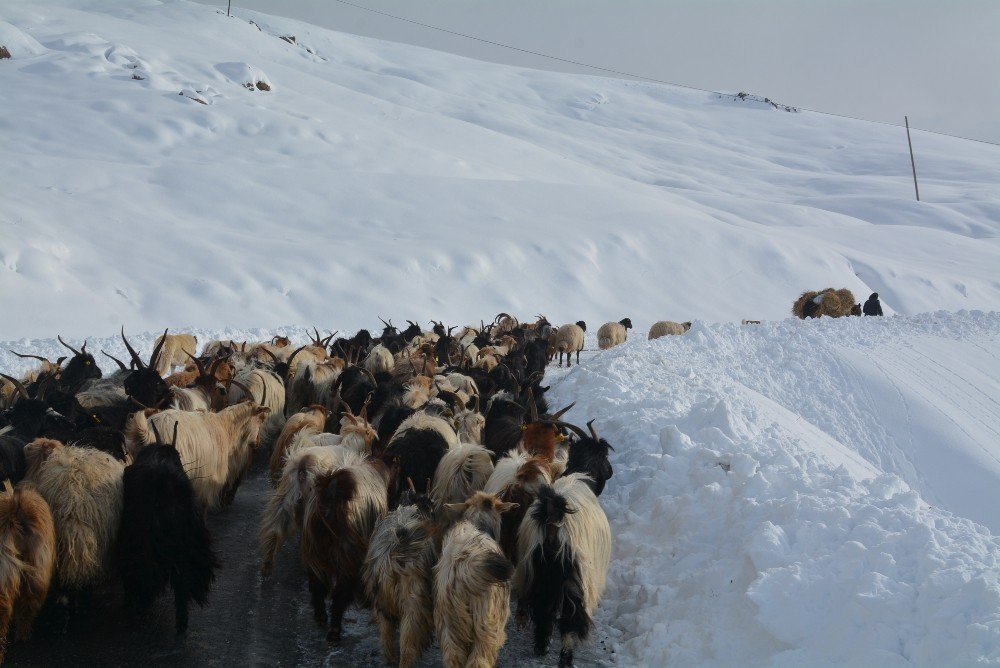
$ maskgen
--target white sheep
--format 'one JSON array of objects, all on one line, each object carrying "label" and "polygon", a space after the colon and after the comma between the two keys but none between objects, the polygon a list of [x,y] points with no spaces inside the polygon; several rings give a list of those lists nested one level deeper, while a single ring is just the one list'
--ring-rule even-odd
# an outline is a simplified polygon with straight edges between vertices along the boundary
[{"label": "white sheep", "polygon": [[578,365],[580,353],[583,349],[584,345],[586,326],[582,320],[577,323],[563,325],[551,333],[549,340],[549,349],[550,357],[559,352],[559,366],[562,366],[563,353],[567,354],[567,366],[572,366],[571,355],[575,351]]},{"label": "white sheep", "polygon": [[632,324],[630,318],[625,318],[618,322],[610,322],[601,326],[598,331],[598,344],[600,349],[604,350],[621,344],[625,342],[627,338],[627,330],[632,328]]},{"label": "white sheep", "polygon": [[669,321],[660,321],[653,324],[649,331],[647,340],[653,340],[668,335],[681,335],[688,331],[691,327],[691,322],[680,323]]}]

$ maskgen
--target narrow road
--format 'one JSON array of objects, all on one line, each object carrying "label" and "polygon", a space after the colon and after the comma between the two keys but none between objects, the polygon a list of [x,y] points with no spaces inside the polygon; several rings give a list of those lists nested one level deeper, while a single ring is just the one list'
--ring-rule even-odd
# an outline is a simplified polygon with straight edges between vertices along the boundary
[{"label": "narrow road", "polygon": [[[325,631],[317,627],[312,619],[305,573],[299,560],[297,539],[282,547],[272,576],[263,584],[258,574],[257,526],[270,489],[263,454],[259,453],[252,473],[239,489],[233,505],[208,519],[222,567],[206,608],[192,607],[188,636],[179,640],[174,636],[172,593],[163,597],[143,616],[133,619],[123,604],[120,583],[112,580],[93,596],[90,612],[73,618],[65,634],[48,606],[36,622],[31,640],[10,643],[6,665],[44,668],[90,666],[322,666],[384,667],[375,627],[365,611],[352,607],[346,615],[343,641],[340,647],[330,647],[325,640]],[[512,619],[508,629],[508,642],[500,654],[498,666],[526,668],[557,665],[559,640],[555,635],[549,655],[540,660],[531,651],[530,630],[516,630]],[[605,650],[604,635],[599,627],[575,657],[577,666],[614,666],[614,654]],[[441,666],[439,649],[435,645],[424,657],[419,666]]]}]

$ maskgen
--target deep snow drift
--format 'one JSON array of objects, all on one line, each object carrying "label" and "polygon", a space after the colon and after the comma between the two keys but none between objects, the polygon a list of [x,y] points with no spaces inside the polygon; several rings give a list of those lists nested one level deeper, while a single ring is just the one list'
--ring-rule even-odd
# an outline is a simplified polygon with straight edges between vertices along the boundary
[{"label": "deep snow drift", "polygon": [[179,2],[92,0],[7,0],[0,9],[0,37],[14,57],[0,62],[0,86],[6,94],[0,141],[9,163],[0,211],[0,337],[112,334],[121,324],[138,331],[174,326],[270,326],[332,322],[355,329],[406,304],[415,314],[451,321],[476,313],[545,311],[552,320],[658,319],[723,321],[784,317],[800,290],[847,286],[862,300],[876,290],[890,313],[999,307],[1000,148],[917,132],[914,138],[924,203],[914,202],[905,134],[898,128],[776,109],[763,103],[651,84],[508,67],[347,35],[241,10],[231,19],[208,6]]}]

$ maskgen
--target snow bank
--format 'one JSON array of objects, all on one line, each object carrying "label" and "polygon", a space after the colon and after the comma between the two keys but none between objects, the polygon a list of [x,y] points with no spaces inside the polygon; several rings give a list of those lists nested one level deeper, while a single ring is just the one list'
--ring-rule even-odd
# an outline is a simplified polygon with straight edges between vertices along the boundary
[{"label": "snow bank", "polygon": [[[615,446],[614,474],[602,499],[614,530],[615,560],[600,620],[629,665],[768,666],[937,666],[1000,662],[1000,542],[984,524],[1000,527],[1000,440],[984,438],[1000,429],[996,384],[1000,366],[994,352],[1000,331],[1000,313],[936,314],[915,317],[808,322],[790,320],[754,326],[696,324],[687,335],[629,343],[599,354],[554,383],[552,403],[579,402],[567,417],[579,423],[597,416],[599,432]],[[903,402],[916,414],[929,412],[937,429],[900,431],[892,412]],[[922,394],[933,383],[949,390],[935,396],[945,405],[934,415],[934,395]],[[879,385],[895,383],[901,394],[880,391]],[[949,505],[928,505],[932,493]],[[925,357],[928,347],[938,351],[931,361]],[[869,371],[857,373],[859,356]],[[957,514],[965,509],[978,523]]]}]

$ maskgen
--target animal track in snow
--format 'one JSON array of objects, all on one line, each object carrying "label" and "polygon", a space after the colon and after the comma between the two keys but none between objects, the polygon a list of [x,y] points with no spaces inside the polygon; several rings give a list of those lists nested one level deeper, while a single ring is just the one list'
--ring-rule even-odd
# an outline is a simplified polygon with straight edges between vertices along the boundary
[{"label": "animal track in snow", "polygon": [[251,91],[268,91],[272,90],[272,85],[266,74],[246,63],[234,62],[216,64],[215,68],[231,82],[235,83]]}]

